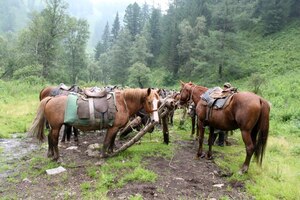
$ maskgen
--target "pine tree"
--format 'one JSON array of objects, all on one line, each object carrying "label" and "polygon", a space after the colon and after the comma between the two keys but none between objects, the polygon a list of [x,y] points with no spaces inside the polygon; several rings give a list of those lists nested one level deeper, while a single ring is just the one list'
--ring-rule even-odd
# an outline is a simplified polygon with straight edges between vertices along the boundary
[{"label": "pine tree", "polygon": [[150,52],[153,56],[150,63],[151,65],[155,65],[158,59],[159,53],[160,55],[161,45],[161,22],[161,18],[162,18],[160,9],[153,9],[149,21],[149,46]]},{"label": "pine tree", "polygon": [[141,13],[139,5],[135,2],[134,4],[130,4],[126,9],[124,19],[125,28],[128,29],[132,37],[132,41],[134,39],[136,35],[140,33],[142,28],[141,25]]},{"label": "pine tree", "polygon": [[112,36],[112,41],[115,41],[118,37],[120,29],[119,15],[118,12],[117,12],[112,28],[111,32]]},{"label": "pine tree", "polygon": [[102,35],[102,47],[104,52],[106,52],[110,46],[111,42],[110,37],[110,31],[108,22],[107,22],[105,27],[104,30],[104,31]]}]

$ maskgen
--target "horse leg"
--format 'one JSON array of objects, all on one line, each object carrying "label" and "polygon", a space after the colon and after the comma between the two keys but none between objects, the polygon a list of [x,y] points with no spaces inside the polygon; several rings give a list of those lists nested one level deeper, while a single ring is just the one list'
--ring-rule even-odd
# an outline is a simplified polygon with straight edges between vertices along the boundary
[{"label": "horse leg", "polygon": [[53,157],[54,153],[53,147],[52,136],[52,129],[49,130],[48,139],[48,148],[47,157]]},{"label": "horse leg", "polygon": [[199,145],[197,155],[198,159],[201,155],[201,157],[204,157],[203,151],[203,147],[204,133],[205,129],[202,122],[198,119],[198,128],[197,132],[201,132],[200,133],[196,133],[200,136],[198,137]]},{"label": "horse leg", "polygon": [[[191,117],[192,125],[191,137],[192,139],[195,133],[195,123],[196,119],[195,116],[193,116]],[[196,137],[196,139],[197,139],[197,138]]]},{"label": "horse leg", "polygon": [[71,138],[72,132],[72,126],[66,125],[65,126],[67,129],[66,133],[67,139],[67,140],[69,143]]},{"label": "horse leg", "polygon": [[53,156],[53,160],[57,161],[59,158],[58,142],[59,138],[59,130],[61,129],[52,129],[52,142],[54,155]]},{"label": "horse leg", "polygon": [[114,134],[112,137],[111,141],[110,142],[110,146],[109,144],[108,151],[109,153],[113,153],[113,150],[115,146],[115,139],[117,135],[118,134]]},{"label": "horse leg", "polygon": [[79,138],[78,140],[79,130],[77,128],[73,127],[74,136],[74,140],[77,146],[79,146]]},{"label": "horse leg", "polygon": [[64,130],[63,135],[61,141],[63,143],[65,143],[66,135],[67,137],[67,141],[70,141],[70,137],[71,127],[67,125],[64,125]]},{"label": "horse leg", "polygon": [[170,112],[170,123],[172,127],[173,125],[173,120],[174,114],[174,110]]},{"label": "horse leg", "polygon": [[251,132],[252,131],[244,130],[240,131],[242,132],[242,136],[244,143],[246,147],[246,157],[242,167],[240,171],[241,174],[242,172],[242,174],[247,172],[249,167],[250,161],[254,151],[254,145],[252,141],[251,134],[250,136]]},{"label": "horse leg", "polygon": [[102,157],[107,157],[108,149],[109,148],[111,148],[112,141],[114,145],[114,139],[112,138],[116,138],[114,136],[114,134],[116,134],[119,128],[117,127],[112,127],[108,129],[103,142],[102,153]]},{"label": "horse leg", "polygon": [[209,134],[208,143],[209,149],[206,156],[207,159],[212,159],[212,146],[214,142],[214,129],[213,127],[209,127]]}]

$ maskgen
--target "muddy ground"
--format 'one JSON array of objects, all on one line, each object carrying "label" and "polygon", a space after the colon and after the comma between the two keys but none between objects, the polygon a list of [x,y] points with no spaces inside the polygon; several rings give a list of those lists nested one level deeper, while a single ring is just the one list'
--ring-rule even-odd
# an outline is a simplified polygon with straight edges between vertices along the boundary
[{"label": "muddy ground", "polygon": [[[160,157],[146,158],[147,168],[158,174],[158,180],[154,183],[128,183],[123,188],[110,190],[106,196],[110,199],[129,199],[130,196],[141,195],[145,199],[246,199],[253,199],[245,194],[244,184],[240,182],[230,182],[227,178],[230,174],[219,169],[217,165],[212,161],[203,159],[198,160],[194,159],[196,150],[196,145],[191,141],[176,140],[172,141],[176,144],[175,154],[172,158],[168,159]],[[90,134],[81,134],[79,138],[80,142],[80,146],[75,150],[67,150],[68,147],[75,145],[73,141],[60,147],[60,153],[63,159],[64,166],[68,170],[58,175],[51,176],[43,172],[37,176],[28,176],[21,173],[25,171],[30,167],[34,169],[40,169],[41,167],[38,162],[33,166],[29,165],[32,155],[46,156],[47,144],[32,150],[32,154],[22,155],[22,157],[10,159],[6,164],[15,165],[14,169],[0,175],[0,199],[83,199],[84,195],[81,191],[80,184],[84,182],[93,182],[94,180],[88,176],[86,170],[88,166],[99,165],[106,161],[95,157],[91,157],[86,154],[87,146],[103,139],[103,133],[94,133]],[[26,141],[24,147],[29,146],[37,141]],[[214,152],[214,156],[222,156],[221,152]]]}]

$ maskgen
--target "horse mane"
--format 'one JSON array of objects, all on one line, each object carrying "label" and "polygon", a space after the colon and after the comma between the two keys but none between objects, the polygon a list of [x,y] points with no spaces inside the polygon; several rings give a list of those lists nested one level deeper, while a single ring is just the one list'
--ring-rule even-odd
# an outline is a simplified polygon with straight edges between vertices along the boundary
[{"label": "horse mane", "polygon": [[187,84],[191,87],[195,87],[200,90],[202,91],[206,91],[208,88],[203,86],[197,85],[193,83],[191,81],[187,83],[185,84]]},{"label": "horse mane", "polygon": [[125,89],[122,91],[125,99],[131,101],[136,101],[138,99],[140,100],[144,98],[145,96],[146,98],[147,93],[147,89],[140,89],[138,88],[134,89],[130,88],[129,89]]}]

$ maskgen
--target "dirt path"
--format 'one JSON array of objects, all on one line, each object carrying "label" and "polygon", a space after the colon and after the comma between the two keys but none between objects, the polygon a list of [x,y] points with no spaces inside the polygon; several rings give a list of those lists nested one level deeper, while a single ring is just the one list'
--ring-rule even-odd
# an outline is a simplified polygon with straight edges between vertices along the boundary
[{"label": "dirt path", "polygon": [[[145,199],[221,199],[226,197],[230,199],[251,199],[244,192],[243,183],[230,183],[223,177],[225,174],[215,165],[213,161],[203,160],[205,159],[197,160],[194,159],[196,148],[194,144],[190,141],[184,141],[176,140],[176,154],[169,160],[160,157],[150,158],[144,158],[147,163],[147,168],[158,174],[158,180],[154,183],[128,183],[123,188],[119,189],[110,190],[107,195],[109,199],[127,199],[132,195],[140,194]],[[99,160],[98,158],[90,157],[86,155],[87,146],[101,140],[103,134],[98,133],[96,134],[86,134],[80,136],[81,145],[75,150],[67,150],[66,147],[74,145],[73,141],[65,147],[60,147],[60,153],[68,167],[66,172],[61,175],[49,177],[44,171],[41,164],[37,161],[34,166],[30,166],[29,162],[32,156],[26,156],[22,159],[22,166],[18,165],[19,160],[15,163],[15,169],[19,170],[16,176],[1,178],[0,183],[0,196],[8,198],[25,199],[66,199],[66,197],[73,199],[82,199],[84,194],[81,194],[80,184],[84,182],[93,182],[94,180],[87,175],[86,168],[89,166],[94,166]],[[29,178],[21,172],[27,171],[31,167],[40,170],[42,174]],[[35,156],[45,156],[47,144],[44,147],[33,152]]]}]

